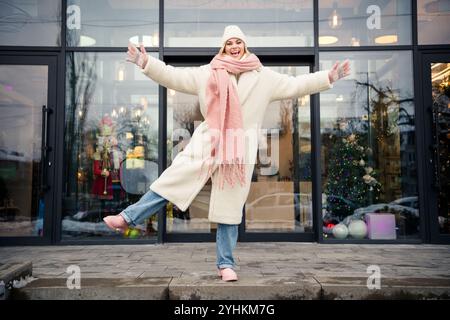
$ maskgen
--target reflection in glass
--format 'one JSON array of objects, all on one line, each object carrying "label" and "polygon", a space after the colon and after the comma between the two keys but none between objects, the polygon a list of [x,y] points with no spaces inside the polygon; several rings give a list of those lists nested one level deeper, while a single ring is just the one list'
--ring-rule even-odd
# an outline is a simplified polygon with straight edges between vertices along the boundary
[{"label": "reflection in glass", "polygon": [[357,238],[380,239],[415,238],[419,236],[419,217],[417,193],[417,170],[415,157],[413,89],[412,76],[412,56],[410,51],[360,52],[321,53],[321,69],[327,69],[344,55],[350,59],[352,74],[335,84],[334,88],[320,94],[322,155],[323,229],[325,238]]},{"label": "reflection in glass", "polygon": [[418,44],[450,44],[450,21],[450,0],[417,0],[417,17],[418,39]]},{"label": "reflection in glass", "polygon": [[432,63],[431,66],[433,110],[433,145],[437,147],[434,151],[434,162],[433,160],[435,175],[434,179],[438,192],[438,217],[439,229],[441,234],[450,234],[450,205],[449,201],[450,197],[450,63]]},{"label": "reflection in glass", "polygon": [[48,66],[32,65],[0,65],[0,194],[0,237],[43,236],[43,223],[45,207],[44,200],[40,195],[42,166],[42,107],[47,105]]},{"label": "reflection in glass", "polygon": [[[189,142],[195,128],[203,121],[197,96],[181,93],[168,88],[167,93],[167,117],[168,121],[167,128],[167,135],[168,139],[167,144],[167,164],[170,165],[175,157]],[[167,206],[167,217],[166,228],[168,233],[185,232],[196,232],[207,233],[216,228],[216,224],[209,222],[208,218],[210,194],[211,194],[211,180],[210,178],[197,195],[187,210],[183,212],[176,206],[169,202]]]},{"label": "reflection in glass", "polygon": [[411,8],[410,1],[399,0],[375,1],[370,2],[363,0],[338,1],[336,0],[319,0],[319,46],[352,46],[385,45],[404,45],[411,44]]},{"label": "reflection in glass", "polygon": [[313,46],[313,0],[264,1],[254,0],[249,1],[231,0],[226,1],[222,0],[166,0],[164,9],[165,29],[164,45],[170,47],[220,47],[221,38],[225,26],[231,24],[238,25],[246,35],[249,47],[281,47],[304,46],[309,47]]},{"label": "reflection in glass", "polygon": [[[277,101],[270,104],[264,118],[259,139],[259,149],[249,194],[245,207],[246,220],[246,232],[312,232],[312,208],[311,149],[310,112],[309,96],[298,99]],[[274,71],[295,76],[309,73],[309,67],[287,67],[271,67]]]},{"label": "reflection in glass", "polygon": [[61,0],[23,0],[19,1],[13,0],[5,0],[0,2],[0,45],[13,46],[60,46],[61,14]]},{"label": "reflection in glass", "polygon": [[[65,148],[65,172],[66,182],[63,194],[63,212],[62,229],[64,238],[80,237],[111,236],[115,234],[102,221],[103,217],[121,212],[125,208],[138,200],[147,190],[158,174],[158,85],[150,80],[133,64],[125,62],[123,53],[79,53],[67,53]],[[131,237],[154,236],[157,228],[157,214],[137,228]]]},{"label": "reflection in glass", "polygon": [[126,47],[130,41],[136,45],[141,42],[147,47],[159,47],[158,21],[159,15],[159,0],[150,0],[146,1],[134,0],[127,1],[117,0],[98,0],[94,1],[84,0],[67,0],[67,45],[84,47],[89,46]]}]

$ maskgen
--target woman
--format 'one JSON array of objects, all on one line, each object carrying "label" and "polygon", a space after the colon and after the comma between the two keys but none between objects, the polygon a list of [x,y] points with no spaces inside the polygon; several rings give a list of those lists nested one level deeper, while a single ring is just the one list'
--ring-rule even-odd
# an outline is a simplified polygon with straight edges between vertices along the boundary
[{"label": "woman", "polygon": [[349,74],[349,62],[337,63],[330,69],[296,77],[280,74],[262,66],[258,58],[247,50],[246,37],[236,25],[225,27],[220,51],[209,64],[194,68],[174,68],[146,54],[144,46],[140,44],[140,51],[130,44],[128,48],[127,60],[139,66],[144,74],[163,86],[184,93],[198,95],[201,112],[205,119],[195,130],[191,139],[182,152],[178,153],[172,163],[150,187],[149,191],[136,203],[130,206],[116,216],[108,216],[104,220],[109,227],[122,232],[130,225],[135,225],[152,215],[170,201],[184,212],[210,177],[212,182],[212,187],[208,219],[218,225],[216,237],[217,265],[219,276],[225,281],[234,281],[238,279],[234,269],[233,251],[236,245],[238,233],[238,226],[241,222],[243,207],[249,192],[253,170],[257,154],[258,131],[263,120],[265,111],[270,102],[283,99],[292,99],[322,91],[332,87],[332,83]]}]

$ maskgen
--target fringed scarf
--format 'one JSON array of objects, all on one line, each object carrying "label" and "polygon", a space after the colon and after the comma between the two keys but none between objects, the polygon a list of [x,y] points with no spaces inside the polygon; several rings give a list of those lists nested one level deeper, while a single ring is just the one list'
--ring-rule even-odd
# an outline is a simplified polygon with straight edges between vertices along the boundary
[{"label": "fringed scarf", "polygon": [[226,55],[217,54],[210,63],[212,69],[210,77],[207,82],[206,95],[206,100],[207,110],[206,119],[211,137],[211,149],[210,156],[207,162],[209,163],[208,174],[212,174],[213,165],[218,162],[219,168],[219,186],[223,189],[225,180],[233,187],[236,178],[241,185],[245,185],[245,135],[243,129],[243,123],[240,104],[237,92],[237,88],[234,86],[228,73],[237,74],[259,68],[261,64],[257,56],[252,53],[243,59],[238,60]]}]

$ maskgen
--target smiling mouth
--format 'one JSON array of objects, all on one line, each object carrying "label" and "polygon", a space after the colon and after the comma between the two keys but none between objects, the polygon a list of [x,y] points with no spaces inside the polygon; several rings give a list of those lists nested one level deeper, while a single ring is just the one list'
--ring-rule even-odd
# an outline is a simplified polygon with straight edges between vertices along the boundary
[{"label": "smiling mouth", "polygon": [[240,50],[236,51],[232,51],[230,52],[232,56],[239,56],[240,52]]}]

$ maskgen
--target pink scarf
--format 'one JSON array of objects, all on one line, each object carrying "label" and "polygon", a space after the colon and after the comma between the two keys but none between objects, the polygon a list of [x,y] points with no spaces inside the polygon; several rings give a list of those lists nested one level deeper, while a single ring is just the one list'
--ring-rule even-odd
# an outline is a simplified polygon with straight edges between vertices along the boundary
[{"label": "pink scarf", "polygon": [[243,129],[243,124],[240,104],[236,87],[234,86],[228,73],[237,74],[256,69],[262,65],[259,60],[253,53],[240,61],[226,55],[217,54],[210,63],[212,69],[210,77],[207,83],[206,94],[206,100],[207,110],[206,119],[211,137],[211,151],[209,161],[209,169],[208,173],[212,175],[212,170],[215,161],[219,161],[219,185],[222,189],[226,180],[233,188],[236,177],[242,186],[245,184],[245,168],[244,164],[245,152],[245,135]]}]

